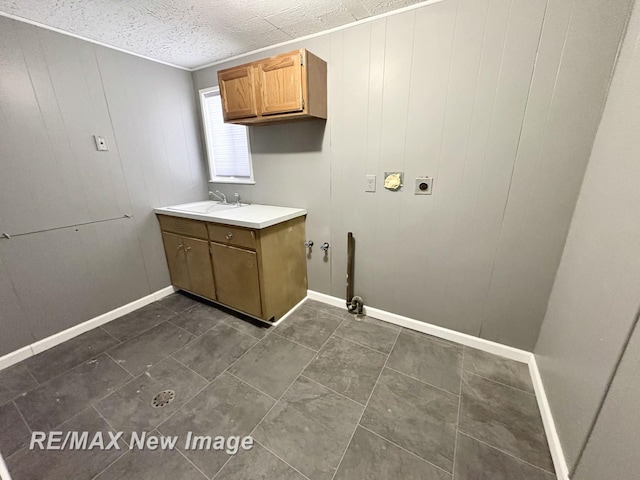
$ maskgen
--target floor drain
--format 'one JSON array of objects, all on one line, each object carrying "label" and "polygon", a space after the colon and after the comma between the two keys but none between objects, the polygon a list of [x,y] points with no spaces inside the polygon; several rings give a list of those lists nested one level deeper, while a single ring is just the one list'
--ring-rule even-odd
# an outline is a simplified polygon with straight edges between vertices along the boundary
[{"label": "floor drain", "polygon": [[158,393],[153,399],[151,403],[154,408],[159,408],[163,407],[172,402],[175,398],[175,392],[172,390],[166,390]]}]

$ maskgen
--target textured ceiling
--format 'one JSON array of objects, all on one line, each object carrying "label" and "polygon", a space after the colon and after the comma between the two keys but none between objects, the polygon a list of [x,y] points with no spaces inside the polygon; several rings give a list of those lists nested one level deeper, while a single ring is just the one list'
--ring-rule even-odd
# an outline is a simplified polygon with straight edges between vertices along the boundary
[{"label": "textured ceiling", "polygon": [[156,0],[0,0],[0,11],[36,22],[158,60],[185,67],[192,68],[254,50],[349,23],[417,3],[424,0]]}]

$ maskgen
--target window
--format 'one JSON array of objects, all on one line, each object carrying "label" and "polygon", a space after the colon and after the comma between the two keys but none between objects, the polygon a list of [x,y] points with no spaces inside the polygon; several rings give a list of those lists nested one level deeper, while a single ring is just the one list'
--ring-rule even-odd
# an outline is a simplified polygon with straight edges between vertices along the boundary
[{"label": "window", "polygon": [[247,127],[239,125],[227,124],[223,122],[221,99],[218,86],[200,90],[200,98],[204,131],[209,167],[210,181],[218,183],[241,183],[250,184],[254,183]]}]

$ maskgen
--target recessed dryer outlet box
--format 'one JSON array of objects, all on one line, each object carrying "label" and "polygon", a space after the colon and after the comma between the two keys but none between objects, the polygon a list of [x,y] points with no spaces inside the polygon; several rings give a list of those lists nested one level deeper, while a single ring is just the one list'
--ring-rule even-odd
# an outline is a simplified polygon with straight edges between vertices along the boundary
[{"label": "recessed dryer outlet box", "polygon": [[416,177],[415,182],[415,195],[431,195],[433,187],[433,178],[429,177]]}]

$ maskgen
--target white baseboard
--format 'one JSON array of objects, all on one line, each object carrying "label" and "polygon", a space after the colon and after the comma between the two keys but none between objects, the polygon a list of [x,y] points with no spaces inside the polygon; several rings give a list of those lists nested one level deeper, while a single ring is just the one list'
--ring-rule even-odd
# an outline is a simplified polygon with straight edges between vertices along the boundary
[{"label": "white baseboard", "polygon": [[21,348],[10,353],[0,357],[0,371],[8,367],[26,359],[33,356],[33,352],[31,348],[31,344]]},{"label": "white baseboard", "polygon": [[174,286],[169,286],[125,305],[115,309],[58,333],[24,347],[1,357],[0,358],[0,370],[4,369],[19,362],[44,351],[88,331],[118,318],[124,315],[140,308],[163,298],[175,292]]},{"label": "white baseboard", "polygon": [[[477,337],[396,314],[379,309],[365,306],[364,313],[369,316],[380,320],[434,336],[514,360],[523,363],[529,363],[533,354],[529,352]],[[346,310],[346,305],[345,300],[310,290],[308,292],[308,298],[320,301]]]},{"label": "white baseboard", "polygon": [[269,322],[269,323],[271,327],[275,327],[281,323],[287,318],[299,307],[303,304],[308,297],[304,297],[301,301],[292,308],[278,320],[274,322]]},{"label": "white baseboard", "polygon": [[[365,306],[364,314],[380,320],[451,341],[517,361],[528,364],[537,400],[558,480],[569,480],[568,469],[544,388],[535,357],[533,353],[511,347],[487,340],[406,317],[382,310]],[[346,302],[342,299],[310,290],[308,290],[308,298],[332,305],[346,310]]]},{"label": "white baseboard", "polygon": [[569,472],[568,468],[550,407],[534,354],[532,356],[529,365],[529,369],[533,384],[535,393],[542,419],[554,466],[558,480],[569,480]]}]

